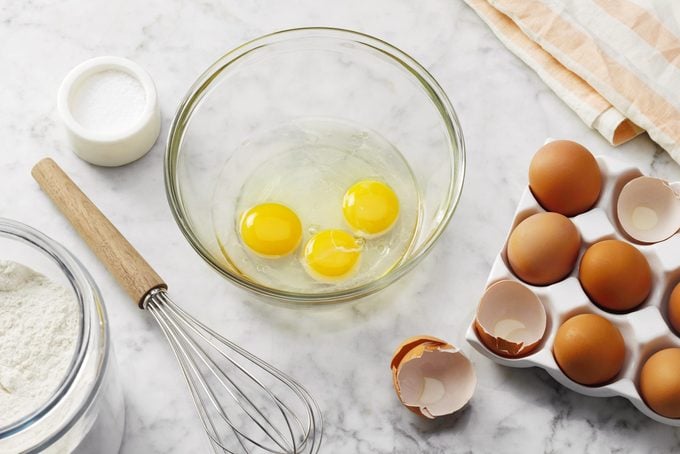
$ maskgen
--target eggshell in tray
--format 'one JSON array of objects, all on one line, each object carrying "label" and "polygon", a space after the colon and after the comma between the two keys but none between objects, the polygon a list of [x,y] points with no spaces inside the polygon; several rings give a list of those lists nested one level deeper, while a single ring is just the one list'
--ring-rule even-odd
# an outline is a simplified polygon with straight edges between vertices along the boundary
[{"label": "eggshell in tray", "polygon": [[504,280],[493,284],[486,290],[479,303],[475,321],[475,328],[483,343],[496,354],[508,357],[516,357],[526,355],[535,349],[542,339],[546,329],[547,318],[545,310],[539,298],[529,289],[517,281],[509,280]]},{"label": "eggshell in tray", "polygon": [[623,230],[633,239],[645,243],[653,243],[665,240],[677,232],[680,227],[680,197],[667,181],[656,178],[641,176],[630,181],[625,185],[618,196],[617,205],[617,218]]}]

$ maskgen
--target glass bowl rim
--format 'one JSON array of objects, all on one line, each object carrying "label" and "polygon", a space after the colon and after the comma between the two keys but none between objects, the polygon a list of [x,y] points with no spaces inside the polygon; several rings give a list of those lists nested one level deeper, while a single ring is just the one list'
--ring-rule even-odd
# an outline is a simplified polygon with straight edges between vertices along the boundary
[{"label": "glass bowl rim", "polygon": [[[461,197],[466,165],[466,153],[462,130],[455,111],[443,89],[430,73],[413,58],[396,47],[380,39],[367,34],[346,29],[330,27],[301,27],[282,30],[260,36],[245,43],[227,52],[201,74],[191,86],[177,108],[168,133],[164,163],[164,177],[166,196],[173,216],[182,233],[199,256],[220,274],[236,285],[259,295],[285,302],[314,304],[343,302],[364,297],[383,289],[408,273],[428,254],[448,225]],[[222,268],[198,239],[185,213],[179,180],[176,176],[176,165],[187,124],[197,104],[214,79],[233,62],[258,49],[285,40],[295,40],[309,35],[348,40],[360,45],[372,48],[384,54],[398,63],[420,83],[437,109],[446,128],[449,141],[448,146],[451,157],[451,176],[446,197],[446,210],[434,229],[420,246],[394,268],[378,278],[356,287],[321,293],[305,293],[281,290],[254,282]]]}]

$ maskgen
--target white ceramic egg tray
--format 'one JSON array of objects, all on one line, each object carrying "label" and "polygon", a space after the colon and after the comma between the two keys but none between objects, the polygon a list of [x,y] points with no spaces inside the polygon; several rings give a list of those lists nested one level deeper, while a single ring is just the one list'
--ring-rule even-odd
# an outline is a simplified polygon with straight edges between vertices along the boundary
[{"label": "white ceramic egg tray", "polygon": [[[680,234],[676,234],[664,241],[651,245],[643,245],[631,240],[620,227],[616,215],[616,205],[618,196],[625,183],[643,174],[638,169],[613,158],[596,157],[603,176],[603,186],[599,200],[592,210],[571,218],[581,234],[582,244],[576,266],[566,279],[548,286],[532,286],[518,279],[509,268],[506,253],[507,239],[493,266],[487,281],[487,287],[496,282],[507,279],[518,281],[530,289],[539,297],[545,308],[547,316],[546,332],[538,347],[526,356],[519,358],[508,358],[500,356],[487,349],[476,334],[473,321],[466,334],[466,340],[478,351],[501,365],[520,368],[539,367],[545,370],[561,384],[581,394],[598,397],[622,396],[627,399],[644,414],[657,421],[672,426],[680,426],[680,420],[663,417],[649,408],[641,397],[637,386],[640,370],[645,361],[655,352],[668,347],[680,347],[680,339],[669,327],[667,316],[667,301],[674,285],[680,281]],[[653,278],[653,288],[647,300],[634,311],[622,315],[605,312],[589,300],[578,280],[578,265],[585,250],[592,244],[605,239],[619,239],[632,244],[645,255],[652,270]],[[626,354],[624,366],[616,378],[600,387],[584,386],[569,379],[561,370],[554,359],[552,348],[557,330],[562,323],[571,317],[583,313],[592,313],[600,315],[611,321],[622,332],[626,345]],[[534,214],[544,211],[527,186],[516,211],[510,233],[521,221]]]}]

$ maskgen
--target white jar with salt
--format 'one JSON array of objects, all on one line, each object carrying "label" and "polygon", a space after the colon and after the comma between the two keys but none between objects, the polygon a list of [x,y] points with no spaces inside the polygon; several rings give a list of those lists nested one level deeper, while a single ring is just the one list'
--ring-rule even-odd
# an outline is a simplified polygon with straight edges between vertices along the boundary
[{"label": "white jar with salt", "polygon": [[161,124],[160,113],[155,86],[149,74],[133,61],[119,57],[105,56],[85,61],[71,70],[62,83],[58,94],[57,107],[73,150],[79,157],[93,164],[104,166],[118,166],[130,163],[142,157],[152,148],[158,137]]}]

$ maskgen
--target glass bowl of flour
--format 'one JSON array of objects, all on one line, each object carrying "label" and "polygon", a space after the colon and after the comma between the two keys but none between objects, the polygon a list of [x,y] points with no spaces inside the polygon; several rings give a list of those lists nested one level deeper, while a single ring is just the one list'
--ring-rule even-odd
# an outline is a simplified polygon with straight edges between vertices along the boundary
[{"label": "glass bowl of flour", "polygon": [[0,217],[0,453],[30,452],[115,454],[119,450],[124,429],[124,401],[110,342],[109,328],[102,297],[87,270],[62,246],[34,229]]}]

